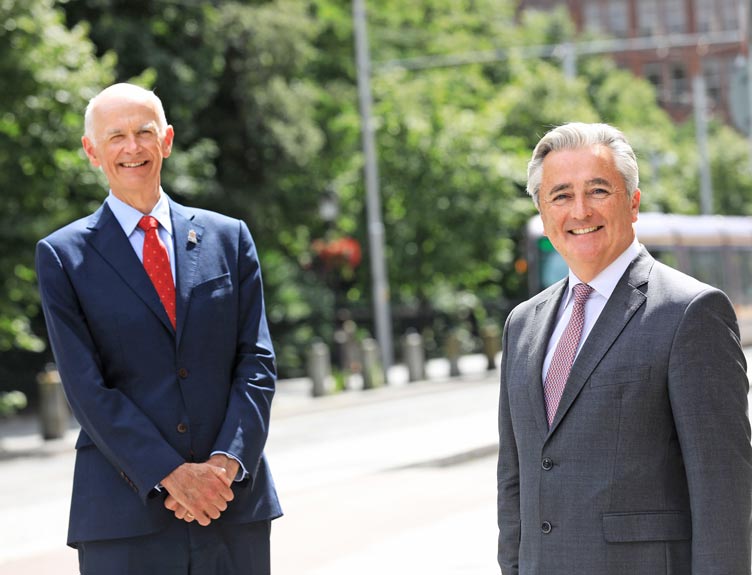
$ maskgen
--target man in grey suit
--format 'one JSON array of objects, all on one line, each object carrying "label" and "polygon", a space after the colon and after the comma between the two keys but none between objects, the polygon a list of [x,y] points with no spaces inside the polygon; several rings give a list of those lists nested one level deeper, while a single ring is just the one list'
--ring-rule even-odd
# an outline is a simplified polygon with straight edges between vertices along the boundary
[{"label": "man in grey suit", "polygon": [[550,130],[537,145],[528,167],[528,190],[542,216],[545,233],[569,266],[569,276],[511,311],[504,332],[499,413],[500,450],[498,465],[499,562],[503,575],[750,575],[752,527],[752,451],[747,400],[749,385],[735,314],[727,297],[720,291],[655,261],[636,239],[633,224],[637,219],[641,195],[635,154],[620,131],[608,125],[572,123]]}]

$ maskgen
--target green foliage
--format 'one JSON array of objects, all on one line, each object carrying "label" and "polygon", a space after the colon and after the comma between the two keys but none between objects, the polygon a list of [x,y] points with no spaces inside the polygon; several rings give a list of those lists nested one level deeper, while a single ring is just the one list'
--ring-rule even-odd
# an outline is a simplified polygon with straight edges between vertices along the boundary
[{"label": "green foliage", "polygon": [[710,128],[709,149],[710,155],[711,173],[714,195],[714,212],[719,214],[736,215],[752,215],[752,165],[750,159],[750,145],[749,141],[739,137],[737,133],[727,126],[719,123],[715,123]]},{"label": "green foliage", "polygon": [[[90,211],[103,199],[105,183],[80,152],[82,113],[88,98],[110,82],[136,79],[160,94],[176,134],[175,150],[165,166],[164,187],[176,199],[248,220],[262,258],[268,313],[283,375],[300,373],[305,349],[316,336],[330,339],[336,325],[335,308],[348,308],[361,324],[369,324],[371,287],[367,259],[346,282],[317,271],[310,245],[317,239],[351,235],[368,253],[351,3],[338,0],[253,0],[214,2],[206,0],[29,0],[24,3],[0,0],[0,67],[5,85],[0,97],[0,240],[0,351],[10,347],[41,348],[38,302],[33,283],[33,245],[46,232]],[[429,325],[414,326],[432,333],[438,350],[447,332],[458,325],[469,335],[490,319],[500,321],[505,307],[525,295],[525,280],[515,267],[525,224],[535,207],[525,193],[526,167],[533,145],[549,128],[567,121],[605,121],[619,126],[633,143],[640,163],[643,208],[690,213],[699,211],[698,158],[693,124],[675,125],[658,106],[652,87],[604,58],[586,57],[577,61],[577,78],[565,78],[558,53],[533,59],[525,48],[572,40],[574,28],[564,8],[551,13],[527,12],[517,21],[513,0],[383,0],[367,2],[376,135],[392,303],[401,329],[424,317],[438,317]],[[719,213],[752,213],[752,179],[747,142],[729,128],[712,122],[708,144]],[[323,222],[317,207],[326,190],[336,193],[340,208],[335,222]]]},{"label": "green foliage", "polygon": [[27,406],[27,398],[21,391],[12,391],[10,392],[4,392],[0,393],[0,417],[7,417],[23,409]]},{"label": "green foliage", "polygon": [[0,201],[0,294],[0,351],[14,347],[35,350],[43,350],[43,342],[32,331],[32,322],[38,318],[39,308],[34,282],[33,253],[35,242],[51,230],[86,213],[104,194],[80,149],[80,138],[83,132],[82,111],[88,100],[102,85],[110,82],[114,56],[108,54],[96,59],[84,25],[68,29],[52,0],[29,0],[22,2],[3,0],[0,4],[0,74],[3,78],[3,89],[0,93],[0,185],[3,192]]}]

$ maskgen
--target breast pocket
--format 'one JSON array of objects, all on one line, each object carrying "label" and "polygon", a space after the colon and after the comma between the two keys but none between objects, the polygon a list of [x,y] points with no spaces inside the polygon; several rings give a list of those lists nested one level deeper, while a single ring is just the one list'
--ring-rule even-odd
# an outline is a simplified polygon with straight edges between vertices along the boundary
[{"label": "breast pocket", "polygon": [[232,289],[232,282],[229,272],[222,275],[212,278],[194,286],[192,292],[192,296],[195,298],[210,297],[219,297],[225,293],[229,293]]}]

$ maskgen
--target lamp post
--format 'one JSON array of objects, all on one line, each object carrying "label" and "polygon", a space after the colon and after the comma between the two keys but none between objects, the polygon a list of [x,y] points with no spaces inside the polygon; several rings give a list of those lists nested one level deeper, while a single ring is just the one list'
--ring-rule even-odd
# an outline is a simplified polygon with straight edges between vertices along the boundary
[{"label": "lamp post", "polygon": [[388,372],[393,362],[392,331],[389,285],[384,252],[384,226],[382,221],[375,145],[372,118],[372,99],[370,83],[371,67],[367,36],[365,0],[353,0],[353,19],[355,39],[358,90],[362,140],[365,162],[365,175],[370,263],[371,264],[372,288],[376,334],[380,349],[385,376],[388,384]]}]

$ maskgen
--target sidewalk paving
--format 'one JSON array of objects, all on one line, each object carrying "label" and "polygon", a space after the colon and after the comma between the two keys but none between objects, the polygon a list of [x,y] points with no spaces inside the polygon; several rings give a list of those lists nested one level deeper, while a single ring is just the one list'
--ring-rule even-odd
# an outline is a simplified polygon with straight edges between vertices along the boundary
[{"label": "sidewalk paving", "polygon": [[[427,380],[408,383],[406,367],[397,365],[390,373],[390,385],[367,391],[352,390],[317,398],[312,397],[309,379],[279,380],[272,413],[272,428],[267,448],[285,509],[286,517],[275,524],[273,543],[275,571],[283,575],[338,575],[347,573],[367,555],[375,567],[383,553],[392,556],[424,540],[428,532],[441,535],[441,517],[411,513],[401,522],[412,527],[396,531],[384,520],[377,525],[368,524],[368,534],[358,535],[350,514],[355,506],[371,504],[381,496],[378,510],[362,510],[367,516],[392,515],[393,489],[419,492],[425,505],[436,513],[444,507],[427,498],[445,496],[468,480],[452,473],[477,474],[472,466],[452,465],[460,460],[489,461],[495,446],[493,415],[479,417],[470,412],[478,406],[492,415],[498,371],[487,371],[485,356],[468,356],[461,363],[462,377],[449,378],[448,364],[438,359],[427,364]],[[0,466],[5,490],[3,540],[0,551],[0,572],[16,575],[67,575],[76,572],[76,552],[64,546],[73,452],[79,428],[73,418],[64,438],[44,441],[37,415],[26,414],[0,420]],[[348,496],[351,502],[338,509],[343,532],[331,542],[332,527],[322,530],[317,523],[332,499]],[[326,549],[327,557],[319,572],[307,563]],[[28,481],[28,477],[46,477],[41,493]],[[433,494],[439,483],[424,478],[435,475],[444,482],[440,493]],[[493,509],[484,501],[493,497],[476,490],[474,497],[484,497],[483,509]],[[285,551],[293,547],[299,550],[293,557]],[[424,517],[434,517],[428,524],[417,521]],[[29,493],[36,493],[37,501],[28,500]],[[363,489],[369,492],[369,498],[362,499]],[[37,523],[40,516],[46,517],[44,524]]]}]

